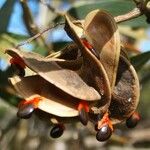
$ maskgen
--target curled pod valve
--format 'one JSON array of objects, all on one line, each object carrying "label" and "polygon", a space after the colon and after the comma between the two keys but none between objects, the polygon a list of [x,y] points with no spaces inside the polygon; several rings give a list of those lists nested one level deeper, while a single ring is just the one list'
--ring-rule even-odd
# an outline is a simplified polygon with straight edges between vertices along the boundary
[{"label": "curled pod valve", "polygon": [[19,58],[11,58],[10,60],[11,66],[13,70],[15,73],[16,74],[19,76],[23,77],[24,75],[25,77],[25,72],[24,68],[25,70],[25,65],[23,61]]}]

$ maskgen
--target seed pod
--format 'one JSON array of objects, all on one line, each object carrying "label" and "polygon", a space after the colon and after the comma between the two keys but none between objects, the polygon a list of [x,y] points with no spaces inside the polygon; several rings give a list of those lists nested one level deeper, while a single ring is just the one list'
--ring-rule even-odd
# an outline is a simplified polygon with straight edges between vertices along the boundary
[{"label": "seed pod", "polygon": [[97,140],[103,142],[101,141],[105,141],[109,139],[112,134],[112,131],[110,127],[106,124],[107,125],[105,125],[99,129],[99,130],[96,135],[96,138]]},{"label": "seed pod", "polygon": [[[98,91],[102,98],[102,102],[100,99],[96,104],[102,106],[97,108],[95,107],[91,107],[91,110],[95,113],[99,113],[107,111],[108,108],[110,103],[111,97],[109,80],[105,70],[104,69],[101,63],[91,51],[86,47],[82,41],[81,36],[79,31],[84,30],[72,22],[68,16],[66,14],[66,20],[65,29],[69,37],[73,39],[78,46],[81,51],[83,58],[83,64],[80,70],[79,69],[79,73],[83,80],[89,85],[93,87]],[[94,109],[96,108],[97,110]]]},{"label": "seed pod", "polygon": [[35,53],[29,52],[25,52],[15,49],[9,49],[5,51],[7,53],[13,57],[18,57],[23,60],[26,65],[27,66],[32,70],[38,74],[43,78],[49,82],[49,83],[54,85],[58,88],[72,96],[76,98],[90,101],[102,99],[99,93],[92,87],[85,83],[77,73],[71,70],[62,68],[52,59],[45,58]]},{"label": "seed pod", "polygon": [[62,124],[58,124],[56,125],[55,125],[52,129],[50,133],[50,136],[53,138],[58,138],[63,134],[64,130],[64,126]]},{"label": "seed pod", "polygon": [[[43,57],[37,54],[20,51],[16,49],[9,49],[5,51],[13,57],[18,57],[22,59],[29,68],[38,74],[38,75],[21,78],[17,77],[11,78],[11,81],[17,90],[19,94],[28,99],[37,95],[42,97],[44,99],[39,104],[38,108],[50,114],[61,117],[70,117],[69,119],[79,115],[80,119],[83,124],[87,124],[87,115],[82,109],[79,113],[76,108],[76,107],[80,100],[89,101],[90,113],[97,114],[103,114],[109,109],[111,119],[115,124],[117,119],[119,122],[125,120],[130,117],[135,110],[137,106],[139,98],[139,85],[137,76],[134,69],[127,59],[125,54],[119,58],[120,52],[120,41],[116,24],[112,16],[104,11],[97,10],[93,11],[86,17],[84,25],[79,26],[73,23],[66,14],[66,20],[65,29],[67,33],[73,40],[82,54],[82,60],[79,64],[74,61],[71,65],[71,67],[77,65],[79,70],[75,71],[67,68],[69,65],[68,61]],[[109,132],[109,128],[105,126],[105,127],[97,133],[97,137],[100,141],[104,131]],[[82,40],[84,37],[92,45],[87,47]],[[107,139],[109,136],[105,136],[101,139]],[[99,54],[99,57],[96,55]]]},{"label": "seed pod", "polygon": [[[20,95],[27,101],[28,101],[34,98],[35,97],[41,97],[41,101],[39,103],[37,107],[38,108],[46,112],[57,116],[64,117],[71,117],[78,116],[78,110],[76,110],[76,107],[78,103],[78,100],[74,100],[75,98],[65,93],[48,82],[42,78],[38,75],[32,75],[34,76],[29,76],[20,78],[17,76],[10,78],[10,80],[12,84]],[[73,100],[75,101],[72,101]]]},{"label": "seed pod", "polygon": [[117,71],[120,53],[120,38],[118,28],[113,16],[109,13],[107,11],[99,10],[93,10],[95,11],[91,11],[85,18],[85,20],[83,26],[84,34],[87,39],[89,42],[93,47],[95,51],[98,55],[101,62],[105,69],[109,79],[111,90],[113,89],[115,84]]},{"label": "seed pod", "polygon": [[137,107],[139,100],[139,95],[140,91],[139,82],[137,75],[133,67],[128,60],[124,56],[120,56],[119,66],[118,69],[116,83],[113,93],[111,104],[109,108],[111,116],[111,118],[113,121],[113,123],[116,123],[125,120],[131,116],[135,111]]}]

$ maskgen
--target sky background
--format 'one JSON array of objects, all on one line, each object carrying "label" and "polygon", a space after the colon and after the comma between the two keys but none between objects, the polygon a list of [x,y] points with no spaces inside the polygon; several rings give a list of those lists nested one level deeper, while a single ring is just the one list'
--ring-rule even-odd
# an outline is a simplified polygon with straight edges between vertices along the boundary
[{"label": "sky background", "polygon": [[[17,0],[14,7],[13,12],[11,16],[10,22],[9,23],[8,32],[10,32],[22,35],[28,35],[27,31],[24,25],[22,18],[22,9],[20,5],[19,0]],[[31,10],[35,20],[37,24],[39,24],[39,20],[38,16],[39,12],[39,6],[37,0],[28,0],[28,4]],[[52,41],[59,41],[63,39],[64,40],[68,40],[67,36],[65,34],[62,29],[58,29],[52,32],[50,39]],[[147,30],[148,39],[145,39],[140,42],[139,47],[142,51],[146,51],[150,50],[150,29]],[[62,7],[61,5],[61,9],[65,9],[65,10],[69,8],[70,6],[66,3],[64,3]],[[0,9],[4,3],[7,0],[0,0]]]}]

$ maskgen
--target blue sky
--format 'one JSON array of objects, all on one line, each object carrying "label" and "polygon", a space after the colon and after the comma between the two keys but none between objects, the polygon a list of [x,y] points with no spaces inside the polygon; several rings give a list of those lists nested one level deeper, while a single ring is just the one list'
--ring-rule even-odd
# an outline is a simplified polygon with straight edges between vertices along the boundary
[{"label": "blue sky", "polygon": [[[28,34],[23,22],[22,17],[22,9],[20,5],[19,0],[16,0],[16,1],[13,11],[10,21],[8,29],[8,32],[16,33],[17,34],[26,35]],[[62,29],[58,29],[58,30],[53,31],[52,37],[49,37],[49,39],[53,41],[53,40],[58,41],[63,40],[61,39],[68,40],[67,36],[65,36],[65,34]],[[28,4],[30,8],[35,19],[35,21],[37,17],[39,12],[37,11],[39,11],[39,7],[37,1],[38,0],[28,0]],[[140,46],[141,47],[138,47],[144,51],[150,50],[150,28],[147,33],[148,35],[148,39],[141,41]],[[62,9],[67,9],[69,8],[69,4],[68,6],[66,2],[61,8]],[[0,8],[3,5],[6,0],[0,0]]]},{"label": "blue sky", "polygon": [[[24,25],[22,18],[22,10],[21,6],[19,2],[19,0],[16,0],[16,1],[11,18],[9,23],[8,32],[10,32],[23,35],[28,35],[27,31]],[[52,33],[50,37],[49,35],[49,40],[54,41],[67,40],[69,39],[63,30],[60,28],[61,29],[53,30],[53,35]],[[37,0],[28,0],[28,4],[31,10],[35,20],[36,20],[37,17],[39,12],[39,6],[37,2]],[[144,40],[141,41],[139,47],[142,51],[146,51],[150,50],[150,28],[147,33],[148,35],[148,39]],[[1,58],[0,63],[0,68],[6,68],[6,64]],[[64,3],[61,7],[60,9],[65,9],[65,10],[69,8],[70,6],[66,3]],[[0,0],[0,8],[1,8],[5,1],[7,0]]]},{"label": "blue sky", "polygon": [[[11,32],[24,35],[27,35],[27,31],[24,25],[22,18],[22,10],[21,6],[19,2],[19,0],[17,0],[14,7],[12,16],[11,17],[10,23],[9,26],[8,31]],[[36,0],[32,0],[32,1],[30,0],[28,4],[32,11],[33,16],[36,17],[37,14],[38,16],[38,9],[39,11],[38,6],[38,2],[37,4]]]}]

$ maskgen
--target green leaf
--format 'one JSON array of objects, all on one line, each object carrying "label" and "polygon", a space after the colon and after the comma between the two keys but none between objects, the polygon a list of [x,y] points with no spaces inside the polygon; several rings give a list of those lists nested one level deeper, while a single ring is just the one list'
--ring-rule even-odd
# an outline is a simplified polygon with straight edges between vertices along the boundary
[{"label": "green leaf", "polygon": [[141,69],[143,65],[147,63],[150,59],[150,51],[143,53],[132,57],[131,60],[132,65],[134,66],[137,71],[139,71]]},{"label": "green leaf", "polygon": [[[114,16],[121,15],[126,13],[132,10],[135,6],[135,5],[132,0],[128,1],[129,0],[103,0],[99,1],[86,1],[76,2],[73,6],[68,12],[70,15],[78,19],[84,19],[87,14],[91,11],[95,9],[104,9],[111,13]],[[134,27],[148,27],[147,22],[146,24],[145,17],[144,16],[137,18],[120,24],[131,26]]]},{"label": "green leaf", "polygon": [[0,32],[6,32],[7,30],[7,28],[9,24],[10,18],[12,14],[13,8],[16,1],[17,0],[7,0],[4,4],[0,10],[0,21],[1,19],[0,26]]}]

